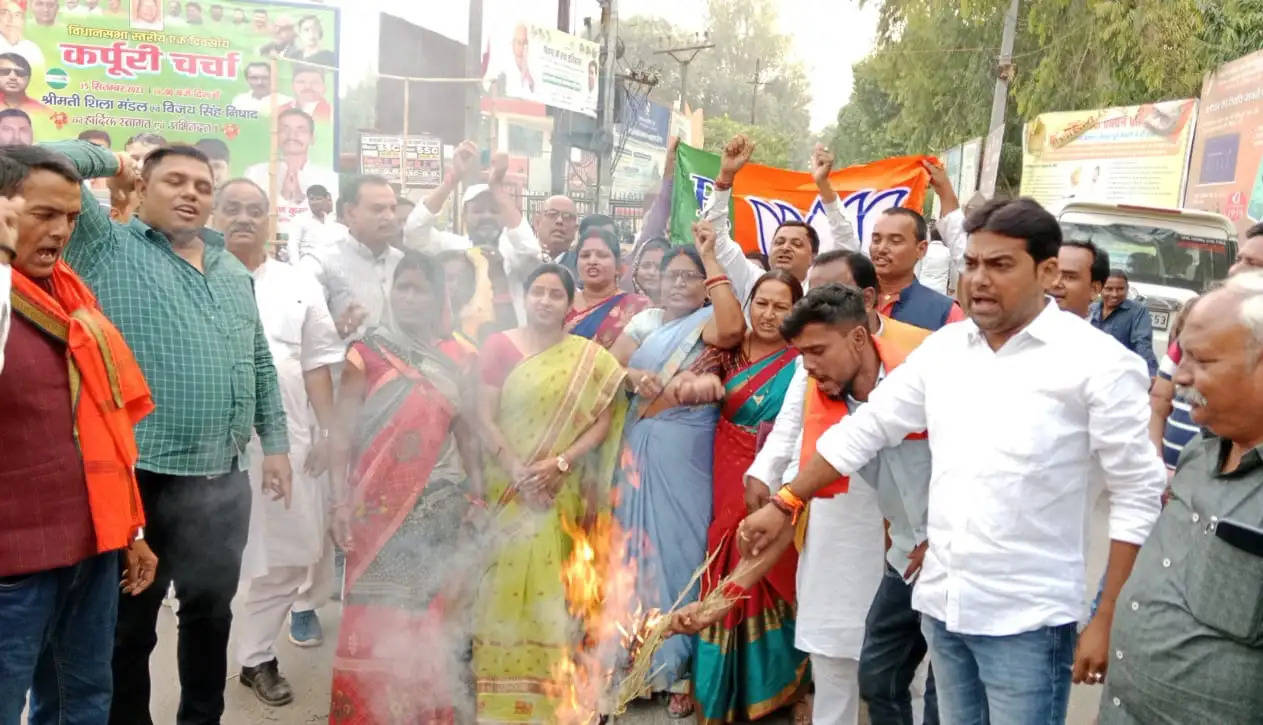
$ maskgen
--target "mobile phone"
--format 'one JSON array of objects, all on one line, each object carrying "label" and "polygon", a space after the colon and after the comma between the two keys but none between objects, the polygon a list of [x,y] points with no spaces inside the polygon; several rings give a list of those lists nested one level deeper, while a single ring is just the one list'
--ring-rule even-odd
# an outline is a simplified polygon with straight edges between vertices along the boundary
[{"label": "mobile phone", "polygon": [[1228,520],[1220,520],[1216,525],[1214,535],[1230,546],[1255,556],[1263,557],[1263,529],[1258,528]]}]

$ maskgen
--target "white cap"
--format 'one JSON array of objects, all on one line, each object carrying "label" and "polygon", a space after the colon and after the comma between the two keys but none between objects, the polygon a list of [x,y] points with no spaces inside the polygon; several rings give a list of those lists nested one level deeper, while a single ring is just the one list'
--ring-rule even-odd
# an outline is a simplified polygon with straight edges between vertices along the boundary
[{"label": "white cap", "polygon": [[491,191],[489,185],[485,184],[475,184],[466,188],[462,198],[462,206],[470,202],[479,196],[484,193],[488,193]]}]

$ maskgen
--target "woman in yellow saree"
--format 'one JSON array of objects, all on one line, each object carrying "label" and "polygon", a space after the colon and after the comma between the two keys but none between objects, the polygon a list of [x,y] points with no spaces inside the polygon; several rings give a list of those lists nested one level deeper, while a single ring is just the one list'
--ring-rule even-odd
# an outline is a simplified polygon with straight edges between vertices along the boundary
[{"label": "woman in yellow saree", "polygon": [[606,503],[621,434],[620,391],[625,372],[614,357],[597,343],[564,332],[563,323],[574,297],[574,281],[562,266],[542,265],[526,280],[526,326],[489,336],[480,352],[479,417],[484,436],[485,478],[490,516],[490,566],[481,581],[474,613],[473,665],[479,723],[550,723],[562,684],[552,679],[558,664],[572,653],[579,632],[567,612],[560,570],[572,544],[562,524],[590,520]]}]

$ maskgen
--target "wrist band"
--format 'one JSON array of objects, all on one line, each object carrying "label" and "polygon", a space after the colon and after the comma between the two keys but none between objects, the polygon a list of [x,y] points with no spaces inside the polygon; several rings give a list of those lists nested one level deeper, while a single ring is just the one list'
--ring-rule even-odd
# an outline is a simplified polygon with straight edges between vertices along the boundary
[{"label": "wrist band", "polygon": [[722,282],[729,282],[730,278],[725,274],[721,274],[709,278],[705,280],[705,286],[709,287],[714,284]]},{"label": "wrist band", "polygon": [[721,181],[716,181],[714,184],[715,189],[722,191],[728,190],[732,188],[732,184]]},{"label": "wrist band", "polygon": [[782,486],[772,498],[771,501],[791,516],[791,523],[796,525],[799,517],[806,505],[804,501],[790,490],[788,486]]},{"label": "wrist band", "polygon": [[776,496],[774,496],[769,499],[769,503],[783,513],[791,518],[791,523],[796,523],[796,513],[793,508]]}]

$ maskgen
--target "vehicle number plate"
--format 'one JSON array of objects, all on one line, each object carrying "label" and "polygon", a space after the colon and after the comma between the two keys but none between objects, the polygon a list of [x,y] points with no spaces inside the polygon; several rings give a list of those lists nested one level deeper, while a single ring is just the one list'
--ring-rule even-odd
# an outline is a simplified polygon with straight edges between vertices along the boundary
[{"label": "vehicle number plate", "polygon": [[1151,311],[1149,312],[1151,319],[1151,326],[1155,329],[1164,330],[1167,328],[1169,321],[1169,312],[1161,311]]}]

